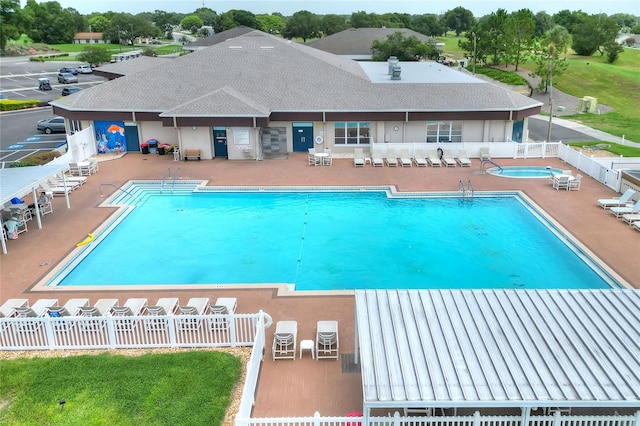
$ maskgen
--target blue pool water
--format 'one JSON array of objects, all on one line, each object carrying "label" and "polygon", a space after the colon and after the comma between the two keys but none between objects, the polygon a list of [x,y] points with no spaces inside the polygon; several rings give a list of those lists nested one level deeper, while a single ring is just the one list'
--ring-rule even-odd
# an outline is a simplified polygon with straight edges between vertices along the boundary
[{"label": "blue pool water", "polygon": [[383,192],[343,193],[313,193],[199,193],[183,196],[152,195],[139,205],[103,240],[88,246],[89,253],[58,285],[222,284],[271,283],[295,284],[296,290],[383,288],[608,288],[608,284],[588,263],[555,235],[516,197],[475,198],[471,201],[452,198],[389,199]]},{"label": "blue pool water", "polygon": [[485,170],[490,174],[498,176],[514,178],[548,178],[552,172],[556,174],[561,174],[563,170],[555,168],[534,166],[506,166],[504,167],[493,167]]}]

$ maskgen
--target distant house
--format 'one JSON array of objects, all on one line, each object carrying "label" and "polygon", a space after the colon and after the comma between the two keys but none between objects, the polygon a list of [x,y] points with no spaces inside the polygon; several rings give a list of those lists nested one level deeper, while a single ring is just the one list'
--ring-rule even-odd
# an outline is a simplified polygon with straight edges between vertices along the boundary
[{"label": "distant house", "polygon": [[102,39],[103,33],[93,32],[83,32],[79,33],[76,33],[74,36],[73,44],[91,44],[100,43],[107,43]]}]

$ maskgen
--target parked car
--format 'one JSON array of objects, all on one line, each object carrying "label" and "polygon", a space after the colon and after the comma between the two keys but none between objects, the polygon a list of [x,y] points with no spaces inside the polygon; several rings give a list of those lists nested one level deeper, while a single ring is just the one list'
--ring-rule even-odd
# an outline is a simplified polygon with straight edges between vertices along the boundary
[{"label": "parked car", "polygon": [[79,71],[74,67],[64,67],[59,70],[60,73],[70,73],[74,75],[77,75]]},{"label": "parked car", "polygon": [[61,95],[63,96],[67,96],[71,94],[75,93],[83,89],[80,89],[82,88],[71,86],[73,87],[66,87],[62,89],[62,91]]},{"label": "parked car", "polygon": [[59,116],[56,116],[48,119],[39,120],[37,124],[37,130],[49,134],[59,132],[66,133],[64,118]]},{"label": "parked car", "polygon": [[81,65],[77,67],[78,72],[82,74],[88,74],[93,73],[93,70],[91,66],[89,65]]},{"label": "parked car", "polygon": [[58,74],[58,82],[63,84],[78,83],[78,77],[70,73],[66,73],[62,72]]},{"label": "parked car", "polygon": [[163,43],[160,40],[156,39],[152,39],[151,41],[150,39],[148,43],[151,44],[158,45]]}]

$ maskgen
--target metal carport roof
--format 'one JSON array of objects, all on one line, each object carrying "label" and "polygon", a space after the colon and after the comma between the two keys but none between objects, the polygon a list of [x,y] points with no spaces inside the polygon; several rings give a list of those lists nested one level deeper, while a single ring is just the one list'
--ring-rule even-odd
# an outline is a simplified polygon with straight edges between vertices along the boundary
[{"label": "metal carport roof", "polygon": [[586,407],[640,407],[640,292],[636,290],[608,289],[596,290],[356,290],[356,321],[365,408],[385,407]]},{"label": "metal carport roof", "polygon": [[[0,206],[4,206],[11,203],[11,201],[14,197],[21,198],[29,194],[34,194],[42,182],[46,182],[49,177],[62,173],[70,167],[67,163],[62,163],[58,164],[50,164],[39,166],[9,168],[5,169],[0,169]],[[2,245],[2,252],[6,253],[6,245],[4,239],[0,238]],[[41,224],[38,217],[38,226],[41,227]],[[69,206],[67,197],[67,208]]]}]

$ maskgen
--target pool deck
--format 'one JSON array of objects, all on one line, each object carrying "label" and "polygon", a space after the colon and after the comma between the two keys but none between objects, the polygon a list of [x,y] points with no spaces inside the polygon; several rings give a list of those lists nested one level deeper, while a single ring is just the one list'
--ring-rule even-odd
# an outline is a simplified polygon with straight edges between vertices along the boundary
[{"label": "pool deck", "polygon": [[[21,234],[18,240],[7,241],[8,255],[0,255],[0,300],[21,297],[34,302],[40,298],[59,298],[61,303],[72,297],[88,297],[91,302],[104,297],[115,297],[123,301],[130,297],[147,297],[151,302],[160,297],[176,296],[182,301],[195,296],[215,298],[229,296],[238,297],[238,312],[257,312],[260,308],[270,314],[274,320],[297,320],[299,340],[314,338],[316,320],[339,320],[342,361],[328,360],[313,361],[307,351],[302,359],[272,361],[270,355],[272,327],[268,330],[267,347],[253,417],[310,416],[316,411],[323,415],[341,415],[362,409],[362,377],[345,362],[354,351],[354,296],[279,296],[274,289],[253,290],[205,289],[148,290],[132,288],[125,291],[62,291],[58,290],[34,291],[34,285],[95,229],[115,210],[97,207],[116,189],[103,183],[121,186],[131,179],[160,179],[169,167],[171,176],[179,166],[179,180],[203,179],[216,186],[336,186],[390,185],[401,191],[456,191],[459,181],[471,179],[475,190],[518,190],[523,192],[634,288],[640,288],[640,233],[598,206],[595,200],[620,195],[593,179],[584,177],[580,191],[555,191],[546,179],[508,179],[480,173],[480,162],[474,158],[472,167],[408,168],[374,168],[369,165],[355,169],[351,159],[334,159],[332,166],[314,167],[307,165],[307,154],[290,154],[287,159],[262,161],[231,161],[225,160],[174,162],[172,156],[128,154],[121,158],[100,162],[100,171],[89,178],[87,183],[70,195],[71,209],[66,209],[63,196],[54,198],[54,213],[43,217],[43,229],[38,229],[35,221],[28,222],[29,232]],[[566,169],[572,168],[558,159],[494,159],[500,165],[548,166]],[[148,224],[160,233],[166,226],[189,226],[185,224],[166,223],[161,216],[149,218]],[[154,253],[131,253],[129,261],[143,267],[153,258]],[[104,259],[104,268],[116,267],[122,258]]]}]

